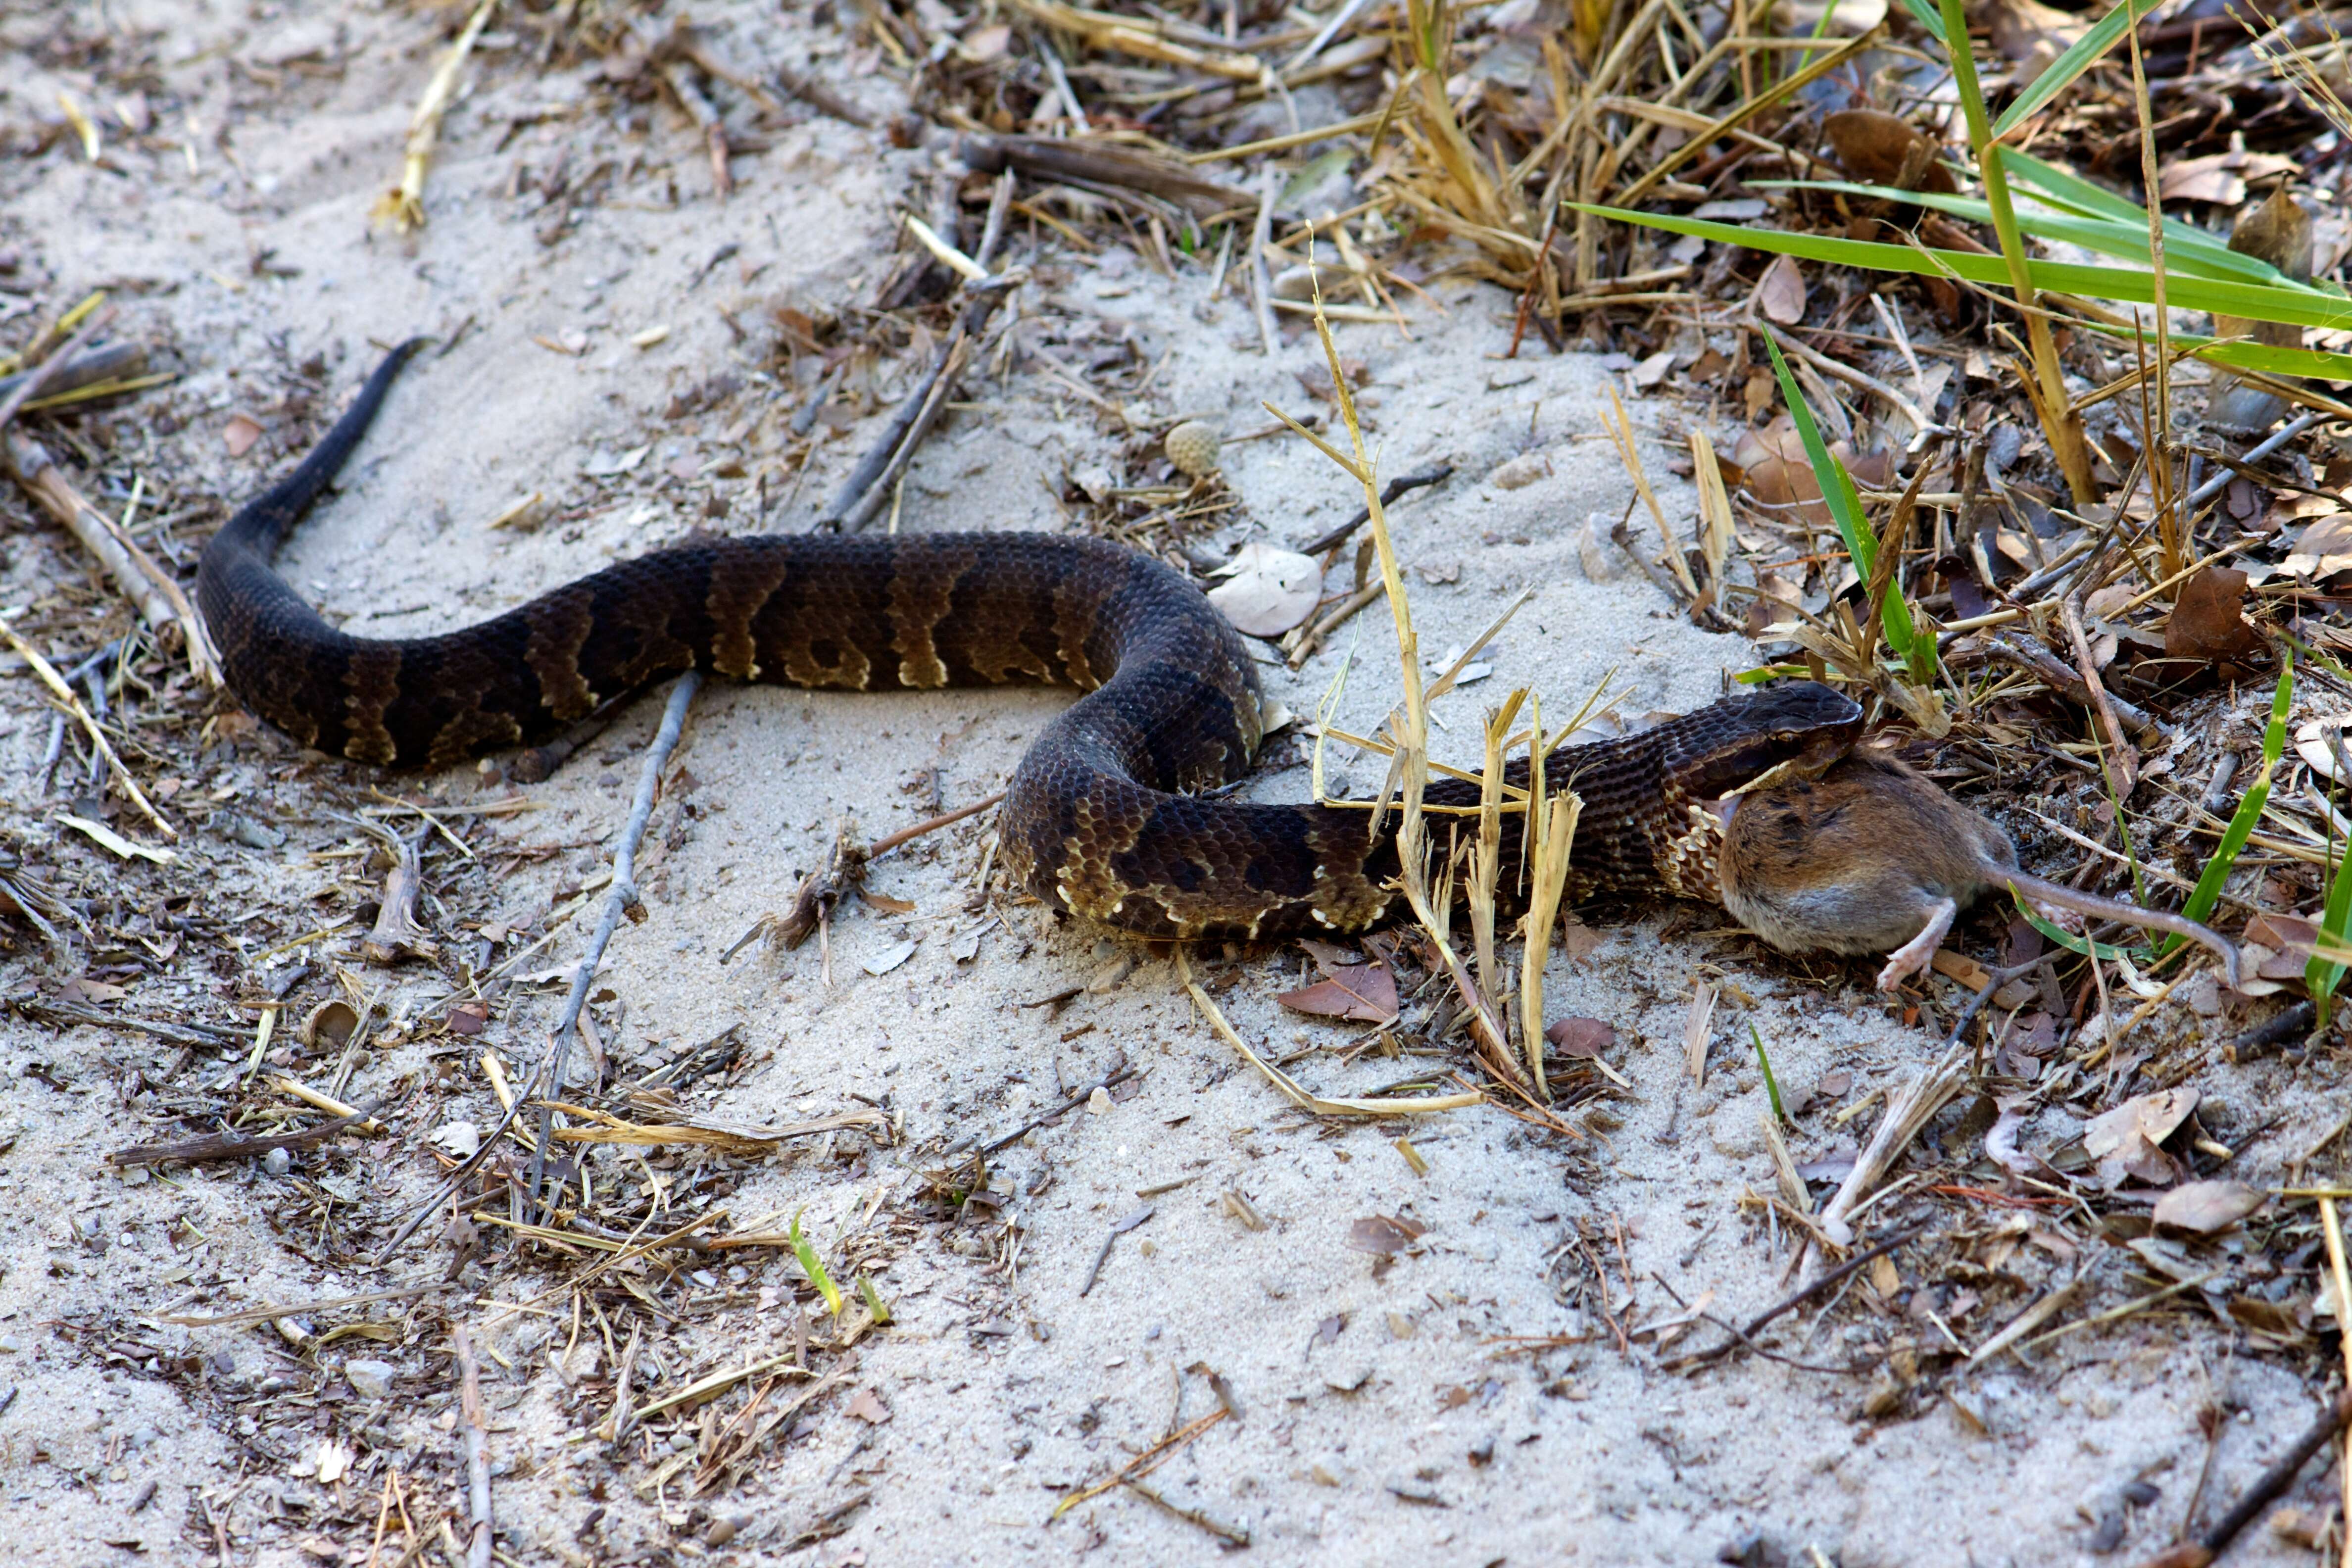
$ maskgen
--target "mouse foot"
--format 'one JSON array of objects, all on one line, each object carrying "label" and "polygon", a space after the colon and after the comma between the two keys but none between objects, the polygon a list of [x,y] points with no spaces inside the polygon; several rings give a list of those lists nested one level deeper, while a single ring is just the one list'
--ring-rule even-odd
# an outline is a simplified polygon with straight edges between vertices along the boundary
[{"label": "mouse foot", "polygon": [[1893,992],[1910,974],[1923,975],[1929,970],[1935,954],[1957,916],[1958,907],[1954,900],[1937,900],[1919,934],[1888,954],[1887,961],[1875,982],[1880,990]]}]

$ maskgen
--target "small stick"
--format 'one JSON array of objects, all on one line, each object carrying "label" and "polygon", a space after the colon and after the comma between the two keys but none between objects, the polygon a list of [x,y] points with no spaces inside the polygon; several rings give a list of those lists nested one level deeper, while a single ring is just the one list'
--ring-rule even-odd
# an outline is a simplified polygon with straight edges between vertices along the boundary
[{"label": "small stick", "polygon": [[150,1166],[173,1162],[194,1163],[245,1158],[280,1149],[294,1151],[316,1147],[345,1130],[373,1117],[374,1106],[297,1132],[249,1138],[220,1134],[174,1142],[135,1145],[112,1152],[107,1157],[108,1163],[119,1169]]},{"label": "small stick", "polygon": [[127,795],[148,819],[166,838],[176,839],[179,835],[162,816],[142,791],[71,685],[1,616],[0,636],[19,654],[81,725]]},{"label": "small stick", "polygon": [[1279,174],[1270,163],[1263,173],[1260,203],[1251,234],[1249,257],[1255,312],[1263,351],[1270,358],[1278,351],[1272,305],[1272,286],[1265,254],[1271,238],[1272,217]]},{"label": "small stick", "polygon": [[437,952],[427,930],[415,919],[415,908],[423,890],[420,851],[424,830],[411,840],[366,819],[353,817],[354,824],[391,849],[394,863],[386,876],[383,894],[373,929],[362,941],[362,953],[369,963],[386,967],[409,955],[430,958]]},{"label": "small stick", "polygon": [[49,384],[114,317],[115,308],[110,302],[95,311],[68,341],[26,374],[8,378],[15,384],[0,400],[0,429],[5,429],[25,404],[40,395]]},{"label": "small stick", "polygon": [[2082,625],[2080,602],[2072,593],[2061,601],[2061,617],[2070,638],[2083,679],[2093,700],[2092,706],[2105,731],[2116,776],[2113,783],[2118,802],[2129,798],[2138,779],[2138,755],[2125,736],[2118,716],[2105,689]]},{"label": "small stick", "polygon": [[98,384],[140,376],[146,369],[147,348],[142,343],[113,343],[73,356],[61,351],[33,370],[0,377],[0,397],[15,397],[19,388],[36,377],[44,378],[37,390],[24,394],[16,410],[45,398],[55,398]]},{"label": "small stick", "polygon": [[[1172,1515],[1193,1524],[1219,1539],[1229,1548],[1243,1549],[1251,1544],[1251,1536],[1246,1530],[1223,1524],[1199,1510],[1182,1507],[1137,1479],[1128,1479],[1120,1483],[1129,1490]],[[1362,0],[1350,0],[1351,5],[1360,4]]]},{"label": "small stick", "polygon": [[[1437,484],[1451,477],[1454,468],[1449,463],[1441,463],[1431,468],[1389,480],[1382,489],[1381,500],[1384,509],[1412,490]],[[1370,519],[1370,508],[1360,508],[1348,521],[1298,548],[1298,552],[1313,555],[1343,543]]]},{"label": "small stick", "polygon": [[658,68],[662,79],[682,108],[703,132],[716,195],[722,203],[730,195],[732,185],[728,165],[730,151],[722,118],[692,79],[684,58],[664,59]]},{"label": "small stick", "polygon": [[2352,1393],[2341,1394],[2282,1457],[2262,1473],[2238,1503],[2195,1542],[2176,1546],[2148,1560],[2142,1568],[2206,1568],[2231,1545],[2238,1535],[2293,1484],[2304,1467],[2352,1421]]},{"label": "small stick", "polygon": [[1147,1204],[1118,1220],[1112,1226],[1092,1264],[1078,1293],[1082,1299],[1093,1289],[1118,1236],[1137,1228],[1155,1215],[1155,1205]]},{"label": "small stick", "polygon": [[462,1378],[461,1405],[467,1467],[469,1526],[467,1544],[467,1568],[491,1568],[494,1527],[488,1447],[488,1432],[482,1402],[478,1369],[470,1336],[463,1324],[452,1324],[451,1341]]},{"label": "small stick", "polygon": [[775,79],[786,92],[828,115],[864,129],[873,129],[876,123],[873,117],[833,90],[813,76],[790,67],[777,66],[774,69]]},{"label": "small stick", "polygon": [[1927,1221],[1918,1221],[1870,1248],[1858,1253],[1750,1320],[1744,1327],[1734,1331],[1734,1338],[1710,1349],[1688,1354],[1663,1365],[1668,1370],[1712,1363],[1752,1341],[1753,1336],[1775,1320],[1822,1294],[1858,1269],[1916,1238],[1927,1228]]},{"label": "small stick", "polygon": [[1148,1473],[1230,1414],[1230,1407],[1223,1404],[1166,1436],[1120,1468],[1108,1478],[1069,1495],[1058,1504],[1048,1518],[1056,1520],[1070,1510],[1118,1486]]},{"label": "small stick", "polygon": [[987,810],[1000,803],[1005,796],[1005,791],[999,790],[968,805],[938,815],[876,840],[865,849],[865,858],[869,862],[917,837],[945,827]]},{"label": "small stick", "polygon": [[[537,1079],[544,1094],[561,1090],[570,1045],[597,968],[624,912],[637,912],[642,903],[634,879],[635,856],[645,834],[658,789],[661,772],[678,743],[686,716],[700,682],[699,671],[690,669],[680,675],[667,700],[661,723],[646,756],[629,816],[622,830],[613,861],[613,879],[599,922],[573,973],[568,995]],[[535,1203],[541,1194],[554,1112],[543,1106],[539,1112],[533,1152],[526,1190]]]}]

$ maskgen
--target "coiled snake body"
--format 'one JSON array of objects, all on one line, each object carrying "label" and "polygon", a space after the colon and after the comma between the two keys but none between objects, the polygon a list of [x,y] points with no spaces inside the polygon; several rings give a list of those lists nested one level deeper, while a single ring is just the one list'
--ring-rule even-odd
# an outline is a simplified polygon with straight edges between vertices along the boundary
[{"label": "coiled snake body", "polygon": [[[551,737],[611,699],[690,667],[748,681],[862,690],[1044,682],[1086,693],[1045,726],[1013,774],[998,818],[1005,862],[1037,895],[1061,909],[1148,936],[1191,938],[1362,929],[1382,918],[1395,899],[1394,815],[1313,805],[1257,804],[1203,795],[1246,774],[1261,738],[1259,685],[1244,640],[1181,574],[1140,552],[1092,539],[1012,531],[890,537],[763,536],[691,543],[609,567],[481,624],[431,637],[354,638],[327,625],[271,568],[272,552],[361,440],[413,343],[389,355],[321,442],[286,479],[242,509],[205,548],[197,594],[231,687],[257,714],[303,743],[374,765],[433,767]],[[1546,764],[1547,788],[1576,787],[1584,803],[1571,862],[1571,896],[1626,890],[1714,898],[1715,800],[1786,763],[1835,755],[1859,731],[1859,710],[1826,687],[1795,682],[1714,706],[1633,735],[1554,752]],[[1475,787],[1447,780],[1430,787],[1432,803],[1474,803]]]}]

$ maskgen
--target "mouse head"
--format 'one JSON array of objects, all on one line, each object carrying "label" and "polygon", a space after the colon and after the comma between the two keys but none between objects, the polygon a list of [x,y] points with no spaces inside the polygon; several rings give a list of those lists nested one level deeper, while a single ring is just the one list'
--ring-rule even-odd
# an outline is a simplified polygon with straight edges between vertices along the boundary
[{"label": "mouse head", "polygon": [[1746,702],[1719,704],[1720,722],[1696,735],[1671,765],[1690,799],[1711,802],[1800,778],[1817,776],[1846,754],[1862,732],[1863,710],[1855,702],[1826,686],[1810,681],[1775,684]]}]

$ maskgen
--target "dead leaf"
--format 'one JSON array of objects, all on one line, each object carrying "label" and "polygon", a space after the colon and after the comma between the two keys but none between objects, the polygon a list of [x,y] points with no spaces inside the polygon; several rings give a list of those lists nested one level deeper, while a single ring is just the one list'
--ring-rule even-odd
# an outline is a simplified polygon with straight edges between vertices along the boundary
[{"label": "dead leaf", "polygon": [[1382,1215],[1376,1215],[1354,1221],[1349,1229],[1348,1244],[1352,1249],[1384,1256],[1391,1256],[1402,1251],[1426,1232],[1426,1227],[1410,1219]]},{"label": "dead leaf", "polygon": [[1989,8],[1990,41],[1997,51],[2019,67],[2021,80],[2038,76],[2088,31],[2089,24],[2084,17],[2032,0],[2000,0]]},{"label": "dead leaf", "polygon": [[69,1004],[98,1005],[115,1001],[128,994],[126,987],[92,979],[85,975],[77,975],[65,982],[58,991],[58,1001]]},{"label": "dead leaf", "polygon": [[1570,1016],[1553,1023],[1545,1029],[1545,1039],[1563,1057],[1591,1060],[1617,1046],[1619,1037],[1612,1026],[1599,1019]]},{"label": "dead leaf", "polygon": [[223,437],[228,453],[234,458],[240,458],[249,452],[264,434],[264,426],[251,416],[240,412],[233,414],[224,426]]},{"label": "dead leaf", "polygon": [[1226,579],[1206,595],[1238,630],[1252,637],[1277,637],[1305,621],[1320,601],[1322,567],[1314,558],[1254,541],[1244,545],[1216,574]]},{"label": "dead leaf", "polygon": [[2165,629],[2165,651],[2168,658],[2213,662],[2242,660],[2264,647],[2263,637],[2239,613],[2248,580],[2247,574],[2232,568],[2208,566],[2184,582]]},{"label": "dead leaf", "polygon": [[2297,728],[2293,738],[2296,752],[2316,774],[2341,783],[2346,776],[2336,759],[2341,749],[2347,761],[2352,761],[2352,738],[2344,732],[2352,726],[2352,713],[2311,720]]},{"label": "dead leaf", "polygon": [[2249,181],[2261,181],[2296,172],[2299,166],[2295,160],[2282,155],[2241,150],[2167,163],[2158,178],[2163,201],[2191,200],[2235,207],[2246,199]]},{"label": "dead leaf", "polygon": [[2165,1194],[2156,1204],[2153,1216],[2156,1224],[2206,1235],[2215,1234],[2239,1223],[2262,1207],[2266,1199],[2262,1190],[2242,1182],[2228,1180],[2200,1180],[2183,1184]]},{"label": "dead leaf", "polygon": [[[2352,513],[2336,510],[2321,516],[2304,528],[2279,569],[2287,574],[2317,580],[2352,567]],[[2298,512],[2305,502],[2318,502],[2320,498],[2297,498],[2292,505]],[[2273,508],[2271,516],[2278,517],[2290,504],[2284,502]]]},{"label": "dead leaf", "polygon": [[876,1426],[888,1422],[892,1417],[892,1412],[886,1406],[873,1389],[866,1388],[859,1390],[845,1405],[845,1415]]},{"label": "dead leaf", "polygon": [[1824,119],[1823,127],[1840,164],[1858,182],[1948,195],[1958,189],[1950,174],[1937,160],[1938,148],[1935,141],[1900,117],[1874,109],[1840,110]]},{"label": "dead leaf", "polygon": [[1803,318],[1807,291],[1801,270],[1793,256],[1780,255],[1767,268],[1758,284],[1757,295],[1759,307],[1769,319],[1782,325],[1794,325]]},{"label": "dead leaf", "polygon": [[469,1037],[480,1035],[486,1027],[488,1015],[488,1005],[478,1002],[468,1002],[454,1007],[446,1019],[446,1026],[450,1034]]},{"label": "dead leaf", "polygon": [[2084,1124],[2084,1149],[2097,1163],[2100,1179],[2110,1190],[2132,1176],[2149,1185],[2167,1186],[2179,1178],[2179,1166],[2158,1146],[2178,1129],[2199,1102],[2197,1089],[2178,1089],[2135,1097]]},{"label": "dead leaf", "polygon": [[1607,941],[1604,933],[1582,922],[1572,916],[1563,918],[1560,940],[1562,952],[1571,968]]},{"label": "dead leaf", "polygon": [[1285,1006],[1314,1016],[1373,1023],[1388,1023],[1398,1016],[1399,1005],[1394,979],[1384,964],[1354,964],[1326,971],[1329,977],[1306,987],[1278,994],[1276,1000]]}]

